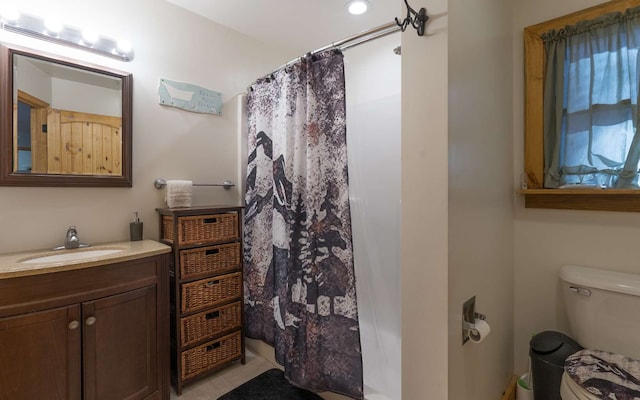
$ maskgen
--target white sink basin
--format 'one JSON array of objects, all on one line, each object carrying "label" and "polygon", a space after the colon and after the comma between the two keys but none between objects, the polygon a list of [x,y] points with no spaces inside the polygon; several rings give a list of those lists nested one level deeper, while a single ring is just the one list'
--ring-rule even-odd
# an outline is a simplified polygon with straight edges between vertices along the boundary
[{"label": "white sink basin", "polygon": [[19,262],[22,263],[32,264],[51,263],[73,261],[84,260],[114,254],[122,251],[122,249],[116,249],[113,248],[109,249],[76,250],[74,250],[56,254],[52,254],[24,260]]}]

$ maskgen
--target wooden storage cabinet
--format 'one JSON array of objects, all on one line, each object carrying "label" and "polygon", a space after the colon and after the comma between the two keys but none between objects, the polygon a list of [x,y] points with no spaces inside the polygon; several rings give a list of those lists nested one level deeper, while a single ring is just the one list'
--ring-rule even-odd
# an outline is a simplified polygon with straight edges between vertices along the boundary
[{"label": "wooden storage cabinet", "polygon": [[177,394],[181,394],[183,385],[214,372],[238,360],[245,364],[242,296],[243,282],[242,272],[241,207],[211,207],[170,208],[156,209],[160,216],[160,241],[172,247],[170,269],[171,327],[171,379]]},{"label": "wooden storage cabinet", "polygon": [[31,400],[36,399],[63,400],[169,400],[168,347],[168,291],[166,275],[167,259],[166,255],[77,270],[0,280],[0,400]]},{"label": "wooden storage cabinet", "polygon": [[0,399],[41,399],[78,400],[82,398],[81,375],[81,350],[80,329],[70,329],[70,321],[77,321],[81,315],[77,305],[10,317],[0,318],[0,342],[3,348],[0,352]]}]

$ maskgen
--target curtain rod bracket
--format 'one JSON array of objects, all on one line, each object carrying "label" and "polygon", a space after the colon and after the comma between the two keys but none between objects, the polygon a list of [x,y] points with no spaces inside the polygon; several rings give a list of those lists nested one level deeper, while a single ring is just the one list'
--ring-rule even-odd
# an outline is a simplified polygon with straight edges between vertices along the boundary
[{"label": "curtain rod bracket", "polygon": [[401,22],[396,16],[395,21],[396,23],[401,29],[403,33],[409,25],[413,26],[417,31],[418,36],[424,36],[425,26],[429,18],[426,12],[426,8],[422,8],[417,12],[409,5],[407,0],[404,0],[407,10],[407,15],[405,19]]}]

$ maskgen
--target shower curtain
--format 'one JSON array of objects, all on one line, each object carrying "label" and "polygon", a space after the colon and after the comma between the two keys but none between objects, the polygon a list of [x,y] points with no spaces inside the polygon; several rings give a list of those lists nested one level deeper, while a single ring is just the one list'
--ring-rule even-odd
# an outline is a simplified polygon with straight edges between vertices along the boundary
[{"label": "shower curtain", "polygon": [[244,235],[245,282],[244,291],[246,336],[262,340],[274,346],[277,362],[284,366],[286,377],[295,385],[316,391],[327,390],[362,399],[362,365],[356,299],[348,189],[343,53],[333,50],[319,54],[306,56],[298,63],[254,84],[248,96],[248,113],[249,125],[247,183]]}]

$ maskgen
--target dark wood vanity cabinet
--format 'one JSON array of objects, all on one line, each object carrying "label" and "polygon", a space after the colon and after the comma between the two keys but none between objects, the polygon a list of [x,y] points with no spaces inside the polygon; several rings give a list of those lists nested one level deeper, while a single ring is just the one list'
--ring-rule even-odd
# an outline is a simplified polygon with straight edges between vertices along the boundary
[{"label": "dark wood vanity cabinet", "polygon": [[160,255],[105,266],[0,280],[0,400],[169,400],[168,351],[168,314],[167,255]]},{"label": "dark wood vanity cabinet", "polygon": [[69,329],[70,321],[77,321],[80,317],[79,306],[75,305],[38,312],[0,318],[0,390],[0,399],[63,399],[76,400],[81,399],[81,332],[79,328]]},{"label": "dark wood vanity cabinet", "polygon": [[190,383],[239,360],[244,364],[245,360],[242,296],[242,207],[226,206],[211,206],[168,209],[156,209],[160,216],[160,241],[172,247],[170,270],[171,330],[171,378],[177,394],[181,394],[183,385]]}]

